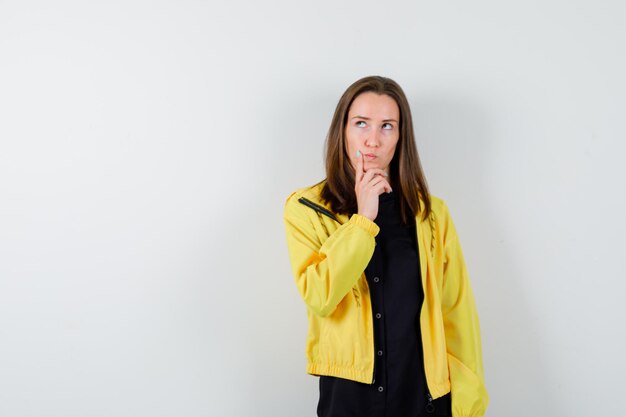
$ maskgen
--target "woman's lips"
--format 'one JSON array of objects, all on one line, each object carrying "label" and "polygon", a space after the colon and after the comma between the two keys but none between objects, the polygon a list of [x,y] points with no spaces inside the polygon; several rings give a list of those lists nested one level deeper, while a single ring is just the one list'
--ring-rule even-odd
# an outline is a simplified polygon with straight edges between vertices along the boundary
[{"label": "woman's lips", "polygon": [[375,155],[371,154],[365,154],[365,157],[370,160],[375,159],[376,157]]}]

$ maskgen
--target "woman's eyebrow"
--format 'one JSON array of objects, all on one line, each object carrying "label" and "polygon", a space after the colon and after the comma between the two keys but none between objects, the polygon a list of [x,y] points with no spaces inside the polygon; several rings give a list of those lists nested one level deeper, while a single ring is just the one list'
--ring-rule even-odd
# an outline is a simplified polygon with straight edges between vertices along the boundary
[{"label": "woman's eyebrow", "polygon": [[[366,120],[371,120],[370,118],[363,116],[357,115],[353,117],[350,119],[358,118]],[[384,119],[383,122],[394,122],[399,123],[394,119]]]}]

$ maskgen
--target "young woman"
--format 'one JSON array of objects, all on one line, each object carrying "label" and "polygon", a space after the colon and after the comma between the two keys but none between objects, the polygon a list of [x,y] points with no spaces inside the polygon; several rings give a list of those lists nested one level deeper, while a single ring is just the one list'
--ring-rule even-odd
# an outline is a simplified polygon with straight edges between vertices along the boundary
[{"label": "young woman", "polygon": [[306,305],[309,325],[306,343],[307,373],[319,376],[320,393],[317,411],[319,417],[403,417],[428,416],[483,417],[489,401],[484,383],[479,322],[472,291],[459,240],[446,203],[429,193],[416,148],[409,104],[400,86],[388,77],[372,76],[355,81],[343,94],[336,108],[326,141],[326,178],[317,184],[296,190],[285,200],[284,217],[289,256],[297,288]]}]

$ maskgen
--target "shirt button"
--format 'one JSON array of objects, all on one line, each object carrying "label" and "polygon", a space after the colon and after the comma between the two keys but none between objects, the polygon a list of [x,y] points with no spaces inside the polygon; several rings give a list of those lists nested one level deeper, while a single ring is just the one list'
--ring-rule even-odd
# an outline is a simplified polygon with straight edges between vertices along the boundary
[{"label": "shirt button", "polygon": [[383,351],[381,350],[380,350],[377,352],[378,356],[382,356],[383,355]]},{"label": "shirt button", "polygon": [[376,316],[374,316],[378,319],[380,319],[382,317],[381,313],[376,313]]},{"label": "shirt button", "polygon": [[381,386],[379,386],[378,389],[379,392],[383,392],[384,388]]},{"label": "shirt button", "polygon": [[375,281],[373,282],[377,282],[376,283],[380,281],[380,278],[376,276],[373,280]]}]

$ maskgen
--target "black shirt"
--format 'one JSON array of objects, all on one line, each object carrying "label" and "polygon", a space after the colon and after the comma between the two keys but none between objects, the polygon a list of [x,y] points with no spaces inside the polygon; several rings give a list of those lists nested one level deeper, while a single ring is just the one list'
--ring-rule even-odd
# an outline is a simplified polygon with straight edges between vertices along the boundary
[{"label": "black shirt", "polygon": [[427,407],[429,395],[425,379],[419,317],[424,295],[421,280],[415,221],[408,225],[402,225],[397,195],[393,192],[379,195],[379,210],[375,221],[380,228],[373,256],[364,271],[370,288],[373,315],[375,351],[374,384],[367,384],[330,376],[320,376],[320,395],[317,411],[319,417],[394,417],[451,416],[449,394],[432,401],[431,406]]}]

